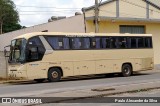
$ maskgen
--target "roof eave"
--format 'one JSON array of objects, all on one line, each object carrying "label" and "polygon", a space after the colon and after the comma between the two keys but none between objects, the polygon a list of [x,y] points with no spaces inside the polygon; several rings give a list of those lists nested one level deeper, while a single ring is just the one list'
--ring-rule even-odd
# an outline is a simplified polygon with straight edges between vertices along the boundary
[{"label": "roof eave", "polygon": [[142,0],[148,3],[156,8],[160,10],[160,6],[157,5],[148,0]]},{"label": "roof eave", "polygon": [[[120,21],[134,21],[147,22],[155,22],[160,23],[160,19],[154,19],[140,18],[135,18],[121,17],[110,17],[100,16],[99,19],[102,20],[113,20],[117,21],[115,20]],[[94,17],[87,17],[86,20],[94,20]]]}]

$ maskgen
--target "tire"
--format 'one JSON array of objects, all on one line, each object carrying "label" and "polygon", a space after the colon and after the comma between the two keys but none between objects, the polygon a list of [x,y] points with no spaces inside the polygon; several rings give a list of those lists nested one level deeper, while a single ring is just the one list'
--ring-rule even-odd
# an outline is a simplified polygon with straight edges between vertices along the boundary
[{"label": "tire", "polygon": [[37,83],[41,83],[46,79],[34,79],[34,81],[36,81]]},{"label": "tire", "polygon": [[60,69],[56,68],[51,68],[48,72],[48,80],[51,82],[56,82],[60,81],[61,77],[62,74]]},{"label": "tire", "polygon": [[122,76],[124,77],[128,77],[132,75],[132,69],[131,65],[127,64],[124,64],[122,67]]}]

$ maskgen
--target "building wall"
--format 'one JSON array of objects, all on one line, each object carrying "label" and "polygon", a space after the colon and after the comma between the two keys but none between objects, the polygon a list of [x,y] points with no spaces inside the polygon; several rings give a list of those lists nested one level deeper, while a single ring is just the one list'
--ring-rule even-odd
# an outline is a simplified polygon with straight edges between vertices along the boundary
[{"label": "building wall", "polygon": [[0,79],[1,77],[6,78],[6,71],[7,73],[6,68],[6,58],[4,56],[3,52],[0,52]]},{"label": "building wall", "polygon": [[149,8],[150,9],[149,12],[149,18],[152,19],[160,19],[160,10],[159,10],[156,8],[150,5]]},{"label": "building wall", "polygon": [[[120,31],[119,26],[122,25],[144,25],[146,29],[146,34],[151,34],[153,35],[153,39],[154,51],[155,64],[160,64],[160,46],[159,48],[160,42],[160,32],[159,27],[160,29],[160,24],[156,23],[135,22],[119,22],[121,21],[117,22],[119,21],[114,22],[108,21],[101,21],[99,25],[99,32],[102,33],[120,33]],[[87,31],[88,33],[93,32],[94,32],[95,28],[93,22],[94,21],[87,21]]]},{"label": "building wall", "polygon": [[[149,4],[148,4],[149,6],[149,13],[146,12],[148,12],[147,7],[148,9],[147,4],[147,2],[143,1],[145,0],[119,0],[118,5],[119,5],[119,9],[118,10],[120,11],[116,11],[116,7],[117,5],[116,1],[111,2],[103,5],[99,7],[99,16],[110,17],[116,17],[116,13],[119,12],[119,17],[126,18],[143,18],[141,19],[147,18],[147,14],[149,14],[149,18],[152,19],[160,19],[160,10],[153,6]],[[93,17],[95,15],[94,10],[95,9],[90,9],[92,10],[88,10],[84,13],[86,13],[86,17]],[[157,3],[156,1],[155,3]]]},{"label": "building wall", "polygon": [[145,2],[141,0],[120,0],[119,3],[119,4],[120,17],[124,17],[139,18],[146,18],[146,2]]},{"label": "building wall", "polygon": [[[110,2],[110,3],[103,5],[99,7],[99,16],[105,16],[112,17],[116,17],[116,2]],[[89,10],[85,12],[86,16],[87,17],[91,17],[95,15],[95,13],[94,9],[90,10]]]},{"label": "building wall", "polygon": [[77,15],[79,16],[75,16],[60,20],[52,22],[39,25],[38,25],[31,27],[15,31],[9,33],[1,34],[0,37],[0,51],[3,51],[4,47],[5,46],[10,45],[10,43],[13,38],[23,34],[34,32],[40,32],[46,30],[48,30],[50,32],[75,32],[80,33],[81,31],[81,33],[85,32],[84,27],[84,19],[83,15]]}]

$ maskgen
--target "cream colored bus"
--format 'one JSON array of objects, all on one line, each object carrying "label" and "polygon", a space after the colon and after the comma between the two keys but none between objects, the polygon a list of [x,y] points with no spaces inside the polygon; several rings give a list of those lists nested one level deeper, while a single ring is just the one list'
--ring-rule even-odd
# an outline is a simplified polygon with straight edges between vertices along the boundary
[{"label": "cream colored bus", "polygon": [[9,61],[9,65],[8,69],[10,78],[11,77],[30,79],[33,79],[37,81],[42,81],[46,79],[50,81],[58,81],[62,78],[70,76],[92,75],[97,74],[117,73],[121,73],[125,77],[130,76],[133,72],[140,71],[149,70],[153,69],[154,64],[153,55],[152,36],[147,34],[106,34],[84,33],[63,33],[41,32],[36,32],[34,33],[30,33],[23,35],[19,36],[11,41]]}]

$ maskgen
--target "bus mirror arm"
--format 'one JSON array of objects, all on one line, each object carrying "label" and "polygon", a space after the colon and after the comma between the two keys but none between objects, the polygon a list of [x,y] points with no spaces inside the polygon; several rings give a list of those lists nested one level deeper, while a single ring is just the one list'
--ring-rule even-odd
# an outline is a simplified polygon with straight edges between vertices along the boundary
[{"label": "bus mirror arm", "polygon": [[7,49],[6,48],[11,46],[9,45],[7,46],[5,46],[4,49],[4,55],[5,57],[9,57],[9,55],[7,55]]}]

